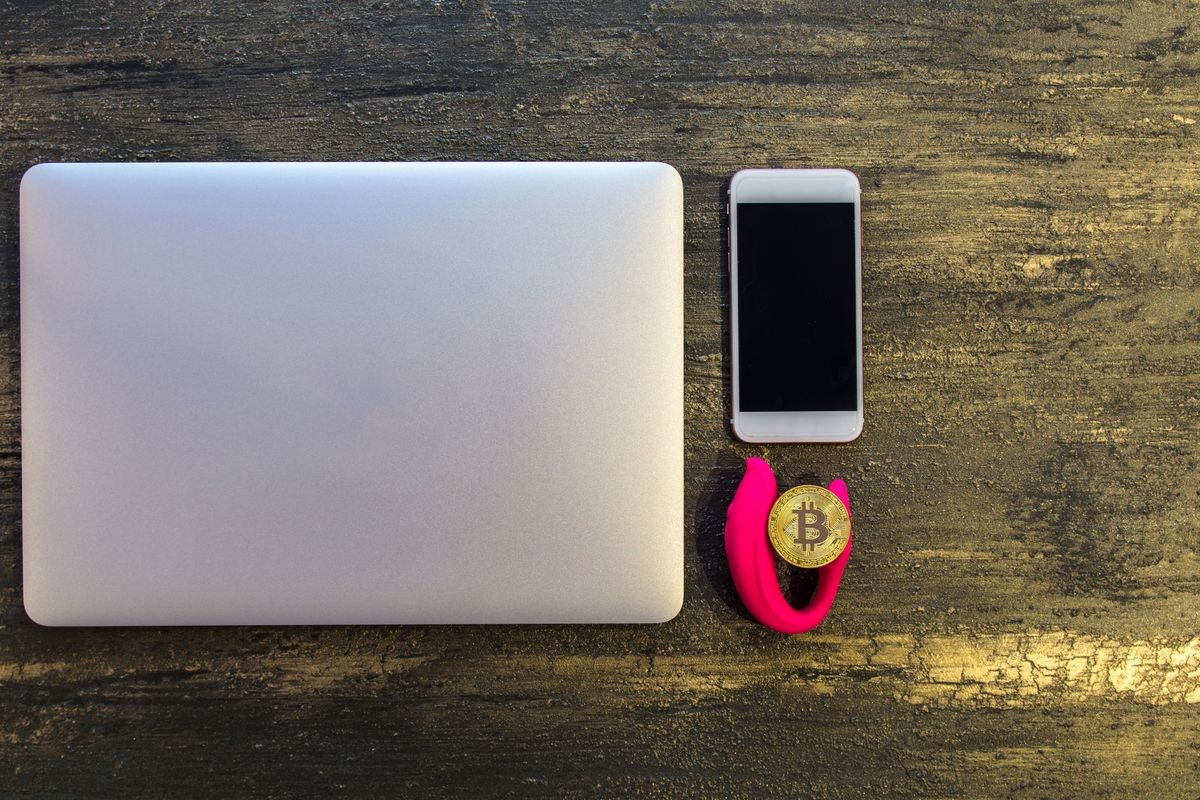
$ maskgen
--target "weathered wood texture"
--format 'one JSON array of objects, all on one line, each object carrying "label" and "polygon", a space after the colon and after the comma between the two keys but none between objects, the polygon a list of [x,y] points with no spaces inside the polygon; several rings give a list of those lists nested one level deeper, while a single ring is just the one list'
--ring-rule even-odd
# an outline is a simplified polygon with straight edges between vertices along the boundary
[{"label": "weathered wood texture", "polygon": [[[1195,3],[820,2],[504,3],[104,3],[0,2],[0,368],[0,797],[456,796],[827,797],[1194,797],[1200,794],[1200,278],[1200,7]],[[453,159],[659,159],[678,165],[686,185],[687,602],[679,618],[663,627],[50,630],[31,625],[20,608],[17,184],[24,168],[42,160],[221,159]],[[850,446],[747,447],[732,440],[725,425],[727,303],[718,197],[729,174],[745,165],[847,165],[864,181],[867,432]],[[777,637],[745,619],[721,558],[722,515],[745,454],[767,453],[786,483],[846,474],[856,498],[856,550],[833,618],[813,636]]]}]

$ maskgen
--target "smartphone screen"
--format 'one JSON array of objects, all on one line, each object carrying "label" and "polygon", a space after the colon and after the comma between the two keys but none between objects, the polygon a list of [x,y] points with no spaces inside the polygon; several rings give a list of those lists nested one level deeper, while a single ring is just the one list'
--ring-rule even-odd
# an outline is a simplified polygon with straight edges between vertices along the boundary
[{"label": "smartphone screen", "polygon": [[857,410],[857,357],[855,204],[850,202],[738,202],[737,207],[737,253],[739,401],[741,411],[758,412],[848,411]]}]

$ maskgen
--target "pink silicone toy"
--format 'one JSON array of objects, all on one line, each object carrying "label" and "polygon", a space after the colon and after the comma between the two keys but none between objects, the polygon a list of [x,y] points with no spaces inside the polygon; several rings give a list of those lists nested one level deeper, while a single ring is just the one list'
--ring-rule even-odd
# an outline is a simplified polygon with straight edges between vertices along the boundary
[{"label": "pink silicone toy", "polygon": [[[769,465],[761,459],[752,457],[746,460],[746,472],[728,509],[725,539],[726,551],[736,589],[752,616],[764,625],[781,633],[794,634],[811,630],[823,621],[832,605],[851,550],[851,541],[847,541],[846,549],[832,562],[818,569],[818,583],[810,601],[802,610],[792,607],[782,593],[776,575],[775,556],[768,539],[767,519],[778,494],[775,476]],[[849,514],[850,504],[846,483],[837,477],[826,487],[841,499]]]}]

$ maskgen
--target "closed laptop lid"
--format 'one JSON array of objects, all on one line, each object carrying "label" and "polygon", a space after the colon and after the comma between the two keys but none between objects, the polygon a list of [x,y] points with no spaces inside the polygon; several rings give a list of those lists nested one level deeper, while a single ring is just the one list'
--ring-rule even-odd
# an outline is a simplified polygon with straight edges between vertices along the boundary
[{"label": "closed laptop lid", "polygon": [[49,625],[655,622],[675,616],[683,594],[682,187],[672,167],[650,163],[277,163],[273,164],[45,164],[26,173],[20,197],[24,599],[31,618]]}]

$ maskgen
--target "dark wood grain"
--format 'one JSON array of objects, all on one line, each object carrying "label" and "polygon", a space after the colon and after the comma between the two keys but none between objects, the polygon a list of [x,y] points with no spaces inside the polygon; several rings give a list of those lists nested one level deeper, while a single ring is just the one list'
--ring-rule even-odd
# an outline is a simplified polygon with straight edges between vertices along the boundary
[{"label": "dark wood grain", "polygon": [[[103,3],[0,2],[0,797],[10,797],[848,797],[1194,797],[1200,794],[1200,512],[1200,6],[1193,2],[1086,3],[920,2],[514,3]],[[687,600],[680,617],[666,626],[56,630],[35,627],[21,611],[17,185],[24,168],[45,160],[659,159],[678,166],[686,185]],[[860,441],[841,447],[751,447],[732,441],[726,426],[727,288],[723,280],[720,193],[731,172],[748,165],[852,167],[863,179],[867,427]],[[833,617],[814,635],[780,638],[749,622],[735,598],[721,557],[722,516],[745,454],[767,454],[785,483],[845,474],[856,499],[856,549]]]}]

